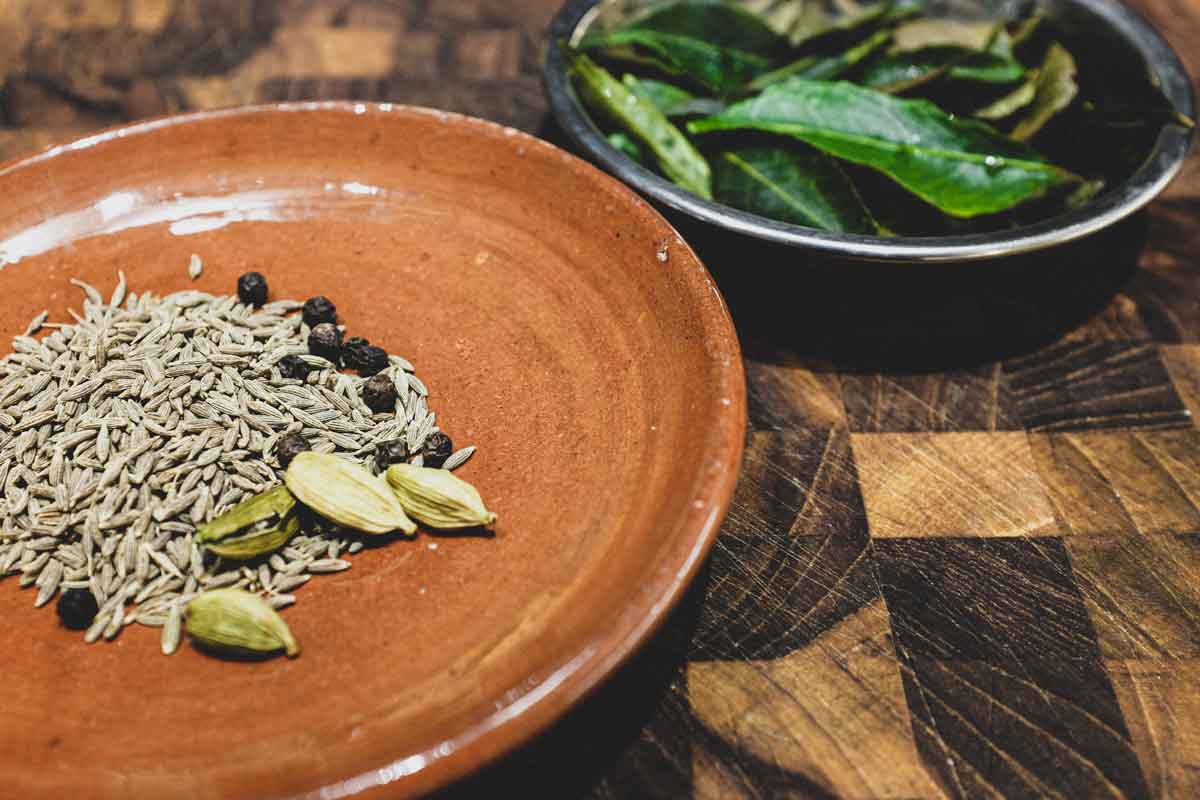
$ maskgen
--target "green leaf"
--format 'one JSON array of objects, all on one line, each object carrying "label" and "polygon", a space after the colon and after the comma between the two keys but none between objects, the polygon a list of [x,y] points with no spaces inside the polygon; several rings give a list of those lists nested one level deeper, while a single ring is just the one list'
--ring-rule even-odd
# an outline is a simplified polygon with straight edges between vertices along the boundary
[{"label": "green leaf", "polygon": [[749,80],[771,67],[774,56],[786,50],[787,41],[775,32],[759,17],[734,4],[712,0],[671,2],[654,6],[611,32],[585,36],[580,43],[581,49],[598,50],[611,59],[651,64],[668,75],[681,76],[719,94],[727,94],[737,90]]},{"label": "green leaf", "polygon": [[912,0],[886,0],[880,2],[860,7],[836,14],[817,24],[811,19],[795,26],[789,38],[793,46],[806,45],[815,40],[853,32],[862,29],[886,25],[914,14],[920,8],[920,3]]},{"label": "green leaf", "polygon": [[[798,46],[813,38],[838,29],[840,17],[834,14],[817,3],[794,2],[788,5],[794,10],[789,20],[782,13],[776,24],[781,24],[792,46]],[[869,12],[872,16],[876,15],[879,9],[873,8]],[[861,12],[857,18],[863,18]]]},{"label": "green leaf", "polygon": [[771,67],[771,61],[767,57],[738,49],[716,45],[702,39],[652,30],[634,29],[621,29],[610,33],[585,36],[580,43],[580,49],[600,52],[609,59],[651,64],[667,74],[684,77],[718,94],[729,94]]},{"label": "green leaf", "polygon": [[709,166],[703,157],[680,131],[650,103],[629,91],[623,84],[584,54],[574,53],[568,55],[571,72],[576,76],[583,100],[596,113],[609,119],[649,149],[663,174],[680,186],[705,198],[711,198],[711,175]]},{"label": "green leaf", "polygon": [[1021,79],[1025,73],[1024,67],[1013,57],[1010,37],[1003,28],[992,25],[992,37],[986,50],[978,51],[962,46],[931,46],[911,52],[892,51],[868,65],[861,80],[863,85],[892,93],[907,91],[944,76],[959,80],[993,83],[1008,83]]},{"label": "green leaf", "polygon": [[896,27],[893,33],[893,44],[891,49],[892,53],[910,52],[931,48],[949,47],[979,52],[986,50],[993,39],[997,26],[995,22],[968,22],[937,18],[926,18],[906,22]]},{"label": "green leaf", "polygon": [[920,0],[889,0],[863,5],[853,0],[745,0],[743,7],[760,15],[771,28],[788,39],[794,47],[807,46],[812,40],[851,32],[864,28],[887,24],[906,18],[916,13],[922,5]]},{"label": "green leaf", "polygon": [[1081,186],[1070,194],[1064,201],[1065,207],[1069,210],[1081,208],[1097,196],[1106,187],[1106,182],[1098,179],[1084,182]]},{"label": "green leaf", "polygon": [[627,157],[644,166],[648,163],[647,157],[642,147],[632,138],[628,134],[618,131],[607,135],[606,138],[611,145]]},{"label": "green leaf", "polygon": [[961,62],[951,67],[949,74],[950,78],[991,83],[1010,83],[1021,79],[1026,74],[1023,65],[1015,59],[1012,50],[1012,39],[1003,27],[997,29],[985,52],[973,54]]},{"label": "green leaf", "polygon": [[1079,178],[1046,162],[1028,146],[1007,138],[982,122],[952,117],[927,101],[899,99],[845,82],[829,83],[794,78],[771,87],[758,96],[732,106],[720,114],[688,124],[691,133],[748,129],[793,136],[831,155],[870,167],[886,174],[913,193],[952,216],[967,217],[1005,210]]},{"label": "green leaf", "polygon": [[813,150],[798,151],[773,147],[751,147],[722,153],[714,162],[714,193],[718,202],[775,220],[833,231],[872,234],[878,233],[878,227],[865,207],[850,181],[832,158]]},{"label": "green leaf", "polygon": [[838,17],[825,3],[806,0],[748,0],[744,7],[761,17],[768,26],[778,34],[788,39],[793,46],[798,45],[807,38],[833,29],[837,25]]},{"label": "green leaf", "polygon": [[1011,34],[1012,45],[1014,48],[1023,44],[1033,36],[1038,30],[1045,18],[1045,14],[1040,9],[1034,11],[1030,16],[1018,22],[1015,26]]},{"label": "green leaf", "polygon": [[890,24],[900,22],[918,15],[924,10],[926,0],[888,0],[880,4],[885,8],[879,18],[882,23]]},{"label": "green leaf", "polygon": [[1140,106],[1121,105],[1100,107],[1090,101],[1083,101],[1082,110],[1105,124],[1120,127],[1173,124],[1189,129],[1196,128],[1196,121],[1176,109],[1164,95],[1157,104]]},{"label": "green leaf", "polygon": [[1036,96],[1036,81],[1038,72],[1034,70],[1027,74],[1026,80],[1011,92],[998,98],[986,106],[975,111],[973,115],[979,118],[989,120],[999,120],[1007,117],[1030,104]]},{"label": "green leaf", "polygon": [[639,78],[630,74],[625,74],[622,79],[628,89],[652,104],[667,117],[684,116],[702,116],[718,113],[726,106],[720,100],[698,97],[683,89],[668,83],[648,78]]},{"label": "green leaf", "polygon": [[773,30],[758,16],[737,5],[719,0],[687,0],[683,2],[670,2],[653,6],[646,12],[633,18],[619,29],[624,30],[642,30],[699,39],[721,48],[728,48],[766,56],[785,49],[787,41]]},{"label": "green leaf", "polygon": [[792,77],[799,77],[814,80],[832,80],[856,65],[890,40],[890,33],[886,31],[879,31],[855,46],[836,56],[823,58],[815,56],[811,56],[797,60],[785,66],[759,76],[746,87],[752,91],[759,91],[764,88]]},{"label": "green leaf", "polygon": [[960,63],[951,66],[948,74],[952,79],[991,83],[1012,83],[1021,79],[1025,74],[1025,69],[1020,63],[1012,59],[1005,59],[986,53],[974,55]]},{"label": "green leaf", "polygon": [[1067,50],[1058,43],[1052,43],[1038,72],[1035,88],[1035,94],[1030,111],[1012,131],[1012,137],[1020,141],[1026,141],[1034,136],[1055,114],[1069,106],[1079,91],[1075,78],[1077,71],[1075,60]]},{"label": "green leaf", "polygon": [[968,51],[945,49],[899,54],[887,54],[868,63],[862,73],[859,82],[866,87],[893,94],[905,92],[931,82],[947,74],[951,68],[972,54]]}]

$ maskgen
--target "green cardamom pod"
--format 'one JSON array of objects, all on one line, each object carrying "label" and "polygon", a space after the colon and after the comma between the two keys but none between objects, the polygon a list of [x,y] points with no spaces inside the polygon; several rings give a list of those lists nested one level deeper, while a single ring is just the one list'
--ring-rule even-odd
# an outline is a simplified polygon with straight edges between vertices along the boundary
[{"label": "green cardamom pod", "polygon": [[248,499],[211,521],[197,528],[196,541],[215,555],[238,560],[246,560],[275,551],[281,547],[297,533],[300,527],[295,498],[286,486],[278,486]]},{"label": "green cardamom pod", "polygon": [[283,650],[290,657],[296,656],[301,649],[286,624],[274,609],[258,596],[239,589],[226,588],[203,592],[189,602],[186,609],[186,629],[189,635],[201,644],[218,651],[236,654],[264,655]]},{"label": "green cardamom pod", "polygon": [[338,524],[368,533],[386,533],[397,530],[410,535],[416,532],[416,525],[408,516],[384,480],[373,475],[362,467],[338,456],[310,451],[296,454],[285,472],[285,483],[297,499],[319,514]]},{"label": "green cardamom pod", "polygon": [[402,463],[393,465],[387,470],[387,479],[404,510],[419,521],[435,528],[452,529],[492,525],[498,517],[486,508],[477,490],[472,485],[445,469],[420,467]]},{"label": "green cardamom pod", "polygon": [[211,542],[204,545],[208,551],[218,556],[235,560],[247,560],[271,553],[283,547],[300,529],[299,514],[292,513],[281,522],[268,520],[258,525],[252,526],[236,536],[231,536],[216,542]]}]

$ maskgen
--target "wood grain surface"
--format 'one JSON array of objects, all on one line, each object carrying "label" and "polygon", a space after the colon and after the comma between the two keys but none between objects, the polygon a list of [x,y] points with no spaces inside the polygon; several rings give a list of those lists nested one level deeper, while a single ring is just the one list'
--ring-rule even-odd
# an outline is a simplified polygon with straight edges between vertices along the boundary
[{"label": "wood grain surface", "polygon": [[[660,635],[595,695],[530,745],[445,792],[446,797],[743,798],[1140,797],[1191,798],[1200,790],[1200,409],[1200,158],[1192,157],[1180,178],[1145,213],[1076,246],[996,269],[893,271],[820,264],[675,221],[711,267],[728,299],[746,351],[751,426],[740,488],[708,566]],[[499,120],[562,142],[547,116],[538,76],[541,36],[557,0],[0,0],[0,159],[19,155],[121,121],[179,111],[287,99],[348,98],[435,106]],[[1200,64],[1200,5],[1194,0],[1137,0],[1194,72]]]}]

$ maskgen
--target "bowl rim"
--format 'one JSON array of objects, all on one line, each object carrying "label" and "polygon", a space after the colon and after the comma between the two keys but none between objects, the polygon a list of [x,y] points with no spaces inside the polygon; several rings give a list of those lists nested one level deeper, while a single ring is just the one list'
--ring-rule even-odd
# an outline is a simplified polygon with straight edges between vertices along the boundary
[{"label": "bowl rim", "polygon": [[[573,38],[580,24],[601,0],[567,0],[551,22],[543,65],[543,83],[553,115],[576,146],[606,170],[664,206],[735,233],[828,256],[864,261],[916,264],[971,262],[1023,254],[1059,245],[1088,236],[1135,213],[1160,193],[1181,170],[1195,132],[1178,125],[1165,125],[1147,157],[1130,177],[1080,208],[1033,224],[1004,231],[939,237],[883,237],[825,231],[770,219],[706,200],[679,187],[625,156],[608,142],[584,110],[567,75],[567,63],[556,42]],[[1080,6],[1102,20],[1139,53],[1167,96],[1186,116],[1196,118],[1196,98],[1188,73],[1175,51],[1141,15],[1121,3],[1104,0],[1064,0],[1067,4]]]},{"label": "bowl rim", "polygon": [[442,788],[492,763],[530,741],[599,688],[660,630],[705,562],[732,503],[741,470],[747,426],[747,392],[740,342],[726,302],[704,262],[678,233],[669,220],[625,184],[584,159],[530,133],[494,121],[456,112],[402,103],[343,100],[320,100],[253,104],[154,117],[102,129],[69,141],[0,161],[0,180],[11,173],[84,150],[99,148],[112,141],[244,116],[322,112],[350,115],[395,115],[434,120],[503,142],[522,154],[538,150],[581,178],[622,197],[630,214],[650,225],[661,225],[675,252],[688,255],[697,269],[681,270],[682,281],[691,288],[698,312],[712,327],[711,335],[696,345],[705,349],[710,363],[725,366],[719,390],[711,393],[711,407],[717,413],[705,454],[692,478],[696,507],[678,518],[676,541],[655,570],[656,591],[638,593],[590,635],[588,645],[568,659],[546,665],[536,686],[512,702],[502,706],[449,740],[420,753],[404,754],[361,773],[332,777],[303,796],[349,797],[361,794],[409,796]]}]

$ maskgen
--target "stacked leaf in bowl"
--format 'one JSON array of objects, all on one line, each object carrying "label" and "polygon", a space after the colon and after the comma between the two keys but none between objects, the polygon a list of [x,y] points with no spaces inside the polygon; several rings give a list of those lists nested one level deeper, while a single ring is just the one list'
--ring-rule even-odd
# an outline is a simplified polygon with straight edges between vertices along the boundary
[{"label": "stacked leaf in bowl", "polygon": [[1015,227],[1075,207],[1133,170],[1162,124],[1189,124],[1145,78],[1134,88],[1087,81],[1060,30],[1033,9],[1014,19],[934,17],[910,0],[888,0],[839,15],[810,12],[819,5],[788,0],[752,0],[743,3],[679,0],[646,8],[603,30],[589,30],[569,49],[568,58],[578,92],[614,147],[698,196],[772,219],[832,231],[881,235],[947,235]]}]

